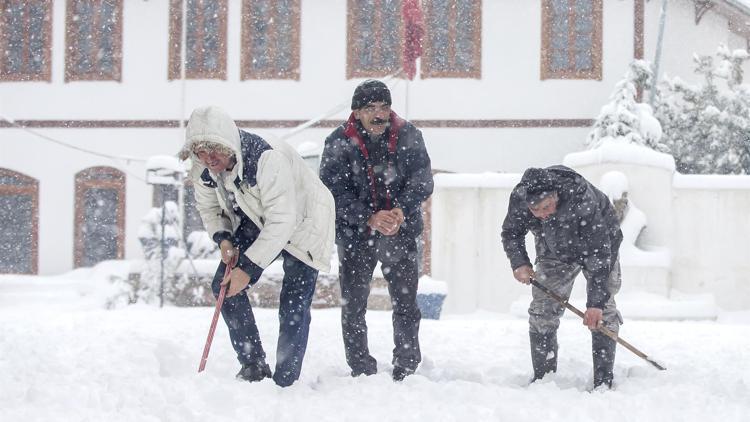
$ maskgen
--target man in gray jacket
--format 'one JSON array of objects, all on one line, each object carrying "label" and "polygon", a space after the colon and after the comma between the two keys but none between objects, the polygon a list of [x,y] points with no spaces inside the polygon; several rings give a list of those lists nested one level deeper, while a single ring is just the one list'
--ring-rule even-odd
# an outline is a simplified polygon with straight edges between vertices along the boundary
[{"label": "man in gray jacket", "polygon": [[[584,322],[592,331],[592,350],[594,366],[594,386],[606,385],[611,388],[616,342],[595,329],[602,323],[616,334],[622,321],[613,297],[619,290],[621,282],[618,252],[622,236],[614,209],[607,196],[597,189],[579,174],[564,166],[554,166],[546,168],[528,168],[511,194],[508,212],[502,227],[502,243],[512,266],[514,278],[527,285],[532,277],[567,300],[576,277],[582,270],[587,281],[587,301]],[[562,305],[533,286],[529,313],[531,354],[535,380],[543,378],[546,373],[555,372],[557,368],[557,331],[564,309]],[[525,236],[530,231],[534,234],[536,249],[535,270],[531,264],[525,246]]]},{"label": "man in gray jacket", "polygon": [[[193,164],[190,175],[194,186],[197,207],[208,234],[219,244],[222,258],[211,285],[216,297],[222,284],[229,284],[222,312],[229,331],[231,341],[242,367],[237,378],[253,382],[270,376],[279,386],[288,386],[298,379],[306,348],[310,321],[310,308],[318,272],[329,270],[334,237],[334,202],[330,192],[294,149],[283,141],[266,141],[258,136],[238,129],[232,119],[219,107],[203,107],[193,111],[186,129],[186,141],[182,154],[183,158],[192,157]],[[280,295],[279,316],[280,323],[275,372],[271,376],[251,307],[245,291],[250,284],[257,282],[264,269],[280,254],[283,258],[284,277]],[[237,263],[227,280],[223,279],[225,269],[237,257]]]}]

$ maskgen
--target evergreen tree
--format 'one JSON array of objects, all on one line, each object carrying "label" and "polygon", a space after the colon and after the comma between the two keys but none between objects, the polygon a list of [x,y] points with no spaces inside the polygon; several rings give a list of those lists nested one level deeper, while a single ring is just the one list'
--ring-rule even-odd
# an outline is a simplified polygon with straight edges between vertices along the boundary
[{"label": "evergreen tree", "polygon": [[661,127],[654,117],[650,106],[636,101],[637,89],[650,86],[652,75],[649,65],[644,61],[636,59],[630,66],[623,79],[617,83],[608,103],[603,106],[592,130],[588,135],[587,142],[590,148],[596,148],[607,142],[616,142],[637,144],[664,151],[664,146],[659,143],[662,134]]},{"label": "evergreen tree", "polygon": [[[678,171],[685,173],[750,174],[750,87],[743,83],[742,65],[749,57],[745,50],[730,51],[724,46],[720,46],[716,54],[717,60],[710,56],[695,56],[696,73],[704,77],[701,85],[691,85],[676,77],[660,85],[655,106],[655,115],[662,124],[664,135],[662,141],[675,159]],[[725,86],[717,84],[722,79]]]}]

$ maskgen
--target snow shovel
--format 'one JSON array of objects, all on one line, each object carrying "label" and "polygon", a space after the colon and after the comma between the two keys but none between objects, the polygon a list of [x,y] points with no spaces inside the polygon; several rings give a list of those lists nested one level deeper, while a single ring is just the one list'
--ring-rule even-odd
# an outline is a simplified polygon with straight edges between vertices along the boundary
[{"label": "snow shovel", "polygon": [[[659,370],[666,370],[666,368],[627,342],[602,324],[597,329],[597,330],[623,346],[639,357],[645,360]],[[553,292],[533,278],[531,278],[530,281],[532,285],[538,288],[548,295],[583,319],[585,314],[582,312],[560,296]]]},{"label": "snow shovel", "polygon": [[[202,357],[199,366],[198,373],[202,372],[205,368],[218,319],[224,299],[225,299],[227,285],[222,285],[218,296],[213,317],[210,326]],[[225,279],[229,276],[233,267],[236,262],[236,257],[226,267],[224,278]]]}]

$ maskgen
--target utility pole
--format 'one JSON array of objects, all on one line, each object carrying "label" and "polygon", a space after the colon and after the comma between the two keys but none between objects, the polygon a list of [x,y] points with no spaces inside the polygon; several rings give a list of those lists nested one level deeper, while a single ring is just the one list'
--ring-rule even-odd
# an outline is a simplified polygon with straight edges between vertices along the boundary
[{"label": "utility pole", "polygon": [[654,70],[651,90],[650,93],[649,104],[654,107],[657,85],[659,78],[661,54],[662,48],[666,17],[667,0],[663,0],[660,11],[659,28],[654,63]]}]

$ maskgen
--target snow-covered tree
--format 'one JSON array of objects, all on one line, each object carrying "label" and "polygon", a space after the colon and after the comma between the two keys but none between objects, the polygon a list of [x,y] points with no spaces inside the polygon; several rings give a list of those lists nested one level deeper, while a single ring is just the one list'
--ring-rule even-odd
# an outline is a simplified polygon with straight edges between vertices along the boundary
[{"label": "snow-covered tree", "polygon": [[[184,306],[203,303],[208,294],[206,283],[195,277],[190,277],[190,268],[186,251],[181,240],[181,227],[179,207],[172,201],[167,201],[162,212],[162,208],[152,208],[143,218],[138,230],[138,237],[142,245],[145,258],[139,277],[118,281],[121,290],[110,301],[110,305],[115,306],[121,303],[143,303],[154,304],[159,302],[162,277],[164,281],[163,292],[164,303]],[[208,256],[215,252],[215,247],[206,246],[206,242],[198,242],[199,236],[197,236],[190,248],[203,255]],[[162,246],[162,226],[163,228],[163,249]]]},{"label": "snow-covered tree", "polygon": [[616,142],[637,144],[664,151],[664,146],[660,144],[662,133],[661,125],[654,117],[650,106],[636,101],[637,89],[650,86],[652,75],[649,64],[642,60],[635,60],[631,65],[624,78],[617,83],[608,103],[603,106],[591,132],[588,136],[587,143],[590,148],[596,148],[607,142]]},{"label": "snow-covered tree", "polygon": [[[703,83],[693,86],[677,77],[660,84],[655,105],[655,115],[661,122],[664,134],[662,141],[675,159],[678,171],[686,173],[750,174],[750,86],[743,83],[742,65],[749,57],[745,50],[730,50],[722,45],[717,49],[716,57],[695,55],[695,72],[703,77]],[[721,79],[724,83],[719,85]]]}]

